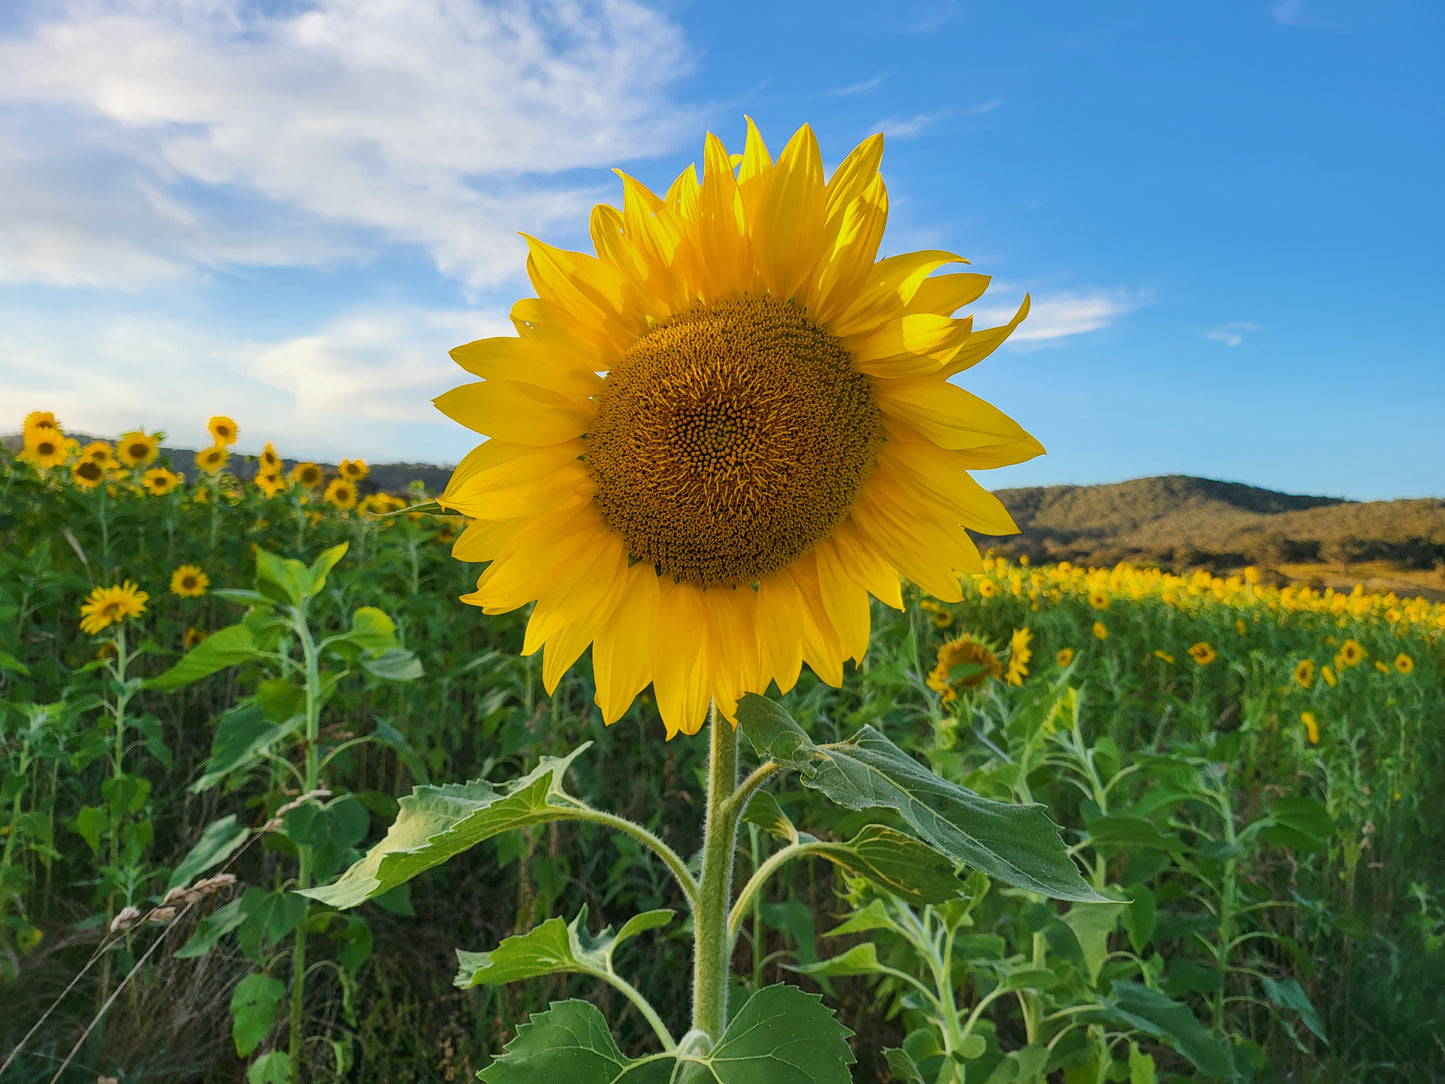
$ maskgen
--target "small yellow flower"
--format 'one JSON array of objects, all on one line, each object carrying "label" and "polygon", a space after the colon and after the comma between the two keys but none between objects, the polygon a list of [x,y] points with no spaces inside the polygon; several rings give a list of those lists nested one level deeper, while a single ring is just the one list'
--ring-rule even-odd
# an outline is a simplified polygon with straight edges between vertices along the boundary
[{"label": "small yellow flower", "polygon": [[1156,649],[1153,653],[1154,656],[1164,662],[1171,665],[1175,663],[1175,657],[1171,654],[1165,652],[1161,649]]},{"label": "small yellow flower", "polygon": [[343,459],[339,465],[338,469],[341,476],[354,482],[362,480],[369,474],[369,468],[366,462],[359,459],[354,460]]},{"label": "small yellow flower", "polygon": [[268,442],[264,447],[259,457],[259,470],[266,473],[279,474],[283,468],[282,460],[276,452],[272,443]]},{"label": "small yellow flower", "polygon": [[71,468],[71,477],[73,482],[85,489],[90,490],[95,489],[104,479],[105,471],[103,466],[93,460],[83,458]]},{"label": "small yellow flower", "polygon": [[1097,610],[1104,610],[1108,608],[1110,604],[1110,596],[1106,591],[1100,588],[1096,588],[1089,593],[1088,600],[1091,606]]},{"label": "small yellow flower", "polygon": [[1246,622],[1241,618],[1236,620],[1235,625],[1236,632],[1240,635],[1245,635],[1247,630]]},{"label": "small yellow flower", "polygon": [[1211,664],[1217,657],[1217,653],[1208,642],[1201,641],[1191,646],[1187,651],[1198,665],[1203,666]]},{"label": "small yellow flower", "polygon": [[1011,638],[1009,659],[1006,680],[1011,685],[1021,685],[1023,679],[1028,673],[1027,665],[1031,659],[1032,654],[1029,645],[1032,637],[1029,629],[1025,627],[1014,631]]},{"label": "small yellow flower", "polygon": [[998,589],[996,584],[992,579],[982,578],[977,581],[977,585],[979,593],[983,598],[991,598],[996,595]]},{"label": "small yellow flower", "polygon": [[953,623],[953,615],[947,611],[940,608],[930,616],[932,621],[938,628],[947,628]]},{"label": "small yellow flower", "polygon": [[147,465],[155,460],[159,453],[160,440],[158,435],[146,433],[142,431],[134,431],[123,434],[118,443],[116,454],[119,460],[127,467],[135,467]]},{"label": "small yellow flower", "polygon": [[1093,624],[1092,631],[1094,636],[1101,641],[1106,640],[1108,636],[1108,631],[1105,625],[1101,622],[1096,620]]},{"label": "small yellow flower", "polygon": [[175,569],[170,580],[170,592],[184,598],[195,598],[205,595],[210,582],[208,577],[198,566],[187,564]]},{"label": "small yellow flower", "polygon": [[147,593],[138,590],[134,583],[128,580],[120,585],[94,588],[80,609],[81,618],[80,627],[85,634],[93,635],[114,623],[119,623],[130,617],[136,617],[145,612],[145,602],[149,599]]},{"label": "small yellow flower", "polygon": [[46,469],[63,464],[68,456],[63,438],[57,430],[41,430],[28,440],[19,456],[39,469]]},{"label": "small yellow flower", "polygon": [[225,466],[228,461],[230,453],[224,445],[218,443],[195,454],[195,463],[198,468],[208,474],[213,475]]},{"label": "small yellow flower", "polygon": [[1075,653],[1072,648],[1066,647],[1059,650],[1056,657],[1057,664],[1061,668],[1066,668],[1072,663]]},{"label": "small yellow flower", "polygon": [[83,447],[80,453],[81,457],[95,462],[103,467],[110,465],[114,459],[114,450],[108,442],[102,441],[92,441]]},{"label": "small yellow flower", "polygon": [[1386,674],[1390,673],[1390,666],[1382,660],[1376,660],[1374,665],[1379,673]]},{"label": "small yellow flower", "polygon": [[1293,676],[1296,683],[1306,689],[1310,688],[1315,676],[1315,665],[1313,660],[1307,658],[1301,660],[1295,667]]},{"label": "small yellow flower", "polygon": [[24,444],[28,446],[36,440],[44,436],[58,438],[62,436],[61,428],[54,414],[48,411],[32,411],[26,417],[22,426]]},{"label": "small yellow flower", "polygon": [[269,498],[274,497],[285,489],[285,482],[279,473],[264,470],[257,473],[254,479],[255,485]]},{"label": "small yellow flower", "polygon": [[332,479],[325,492],[325,499],[339,509],[344,510],[350,510],[356,506],[358,498],[354,484],[342,478]]},{"label": "small yellow flower", "polygon": [[295,465],[291,472],[292,478],[302,486],[309,489],[318,486],[323,479],[323,473],[320,467],[313,462],[306,462]]},{"label": "small yellow flower", "polygon": [[1321,668],[1321,676],[1327,685],[1332,688],[1336,687],[1337,679],[1335,670],[1330,665],[1326,665]]},{"label": "small yellow flower", "polygon": [[1248,583],[1258,585],[1261,581],[1261,576],[1259,568],[1253,565],[1244,567],[1244,578]]},{"label": "small yellow flower", "polygon": [[[957,688],[978,688],[990,677],[1000,678],[1003,671],[1002,664],[989,648],[967,636],[943,644],[937,651],[937,665],[925,680],[928,686],[941,694],[945,702],[954,700]],[[967,671],[956,679],[953,675],[961,667]]]},{"label": "small yellow flower", "polygon": [[1320,738],[1320,734],[1316,718],[1312,712],[1308,711],[1303,711],[1300,717],[1302,722],[1306,729],[1308,739],[1311,745],[1318,745]]},{"label": "small yellow flower", "polygon": [[178,487],[183,480],[182,476],[165,468],[152,468],[144,473],[141,483],[146,492],[153,496],[161,496],[169,493]]},{"label": "small yellow flower", "polygon": [[1407,675],[1413,671],[1413,660],[1411,656],[1405,653],[1401,653],[1396,656],[1394,663],[1395,668],[1399,673]]},{"label": "small yellow flower", "polygon": [[183,640],[183,648],[187,653],[193,649],[203,641],[208,638],[208,633],[194,627],[188,627]]},{"label": "small yellow flower", "polygon": [[230,418],[226,416],[213,416],[208,423],[208,429],[215,443],[220,446],[228,446],[235,443],[239,435],[238,425]]},{"label": "small yellow flower", "polygon": [[1360,644],[1353,639],[1347,639],[1342,645],[1336,657],[1337,663],[1341,669],[1355,666],[1365,658],[1367,654]]}]

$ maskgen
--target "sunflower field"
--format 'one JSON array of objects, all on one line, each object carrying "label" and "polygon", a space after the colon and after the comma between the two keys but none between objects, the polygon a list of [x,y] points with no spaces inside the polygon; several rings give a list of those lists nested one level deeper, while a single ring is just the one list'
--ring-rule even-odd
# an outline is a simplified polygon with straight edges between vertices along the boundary
[{"label": "sunflower field", "polygon": [[[686,856],[694,852],[707,749],[686,734],[660,741],[647,691],[611,728],[601,724],[591,675],[573,669],[548,697],[538,655],[522,655],[524,618],[455,605],[478,571],[448,553],[464,523],[417,493],[372,493],[365,463],[285,463],[269,445],[243,482],[228,464],[236,423],[215,418],[216,444],[185,464],[158,460],[158,433],[79,446],[47,414],[33,414],[19,453],[0,455],[0,1051],[8,1081],[280,1081],[294,1056],[306,1080],[445,1081],[473,1078],[547,1002],[592,991],[584,973],[530,974],[518,961],[537,930],[566,930],[606,949],[673,1028],[685,1025],[690,944],[666,870],[634,839],[585,822],[548,823],[497,837],[357,908],[331,906],[297,891],[333,880],[386,831],[413,785],[511,777],[563,761],[574,793],[630,818]],[[738,837],[738,868],[756,870],[773,839],[803,840],[798,860],[737,914],[736,998],[783,983],[826,994],[849,1032],[855,1080],[1074,1081],[1438,1079],[1445,1070],[1445,919],[1441,773],[1445,607],[1416,600],[1263,586],[1253,568],[1228,578],[1137,568],[1036,567],[990,558],[953,604],[906,586],[902,613],[874,604],[872,646],[836,689],[806,673],[780,704],[819,743],[871,724],[943,778],[988,799],[1043,802],[1088,882],[1111,902],[1067,905],[967,871],[966,892],[932,892],[914,869],[909,897],[872,892],[885,867],[827,860],[840,839],[875,840],[903,821],[867,808],[820,827],[818,794],[788,783],[753,799]],[[647,1047],[650,1021],[613,988],[592,995],[627,1052]],[[643,911],[611,940],[587,932]]]}]

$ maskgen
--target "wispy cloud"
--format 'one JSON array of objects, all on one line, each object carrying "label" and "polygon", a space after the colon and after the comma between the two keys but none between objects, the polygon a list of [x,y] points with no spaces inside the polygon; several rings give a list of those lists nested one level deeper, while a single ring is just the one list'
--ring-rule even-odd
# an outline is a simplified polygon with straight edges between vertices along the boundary
[{"label": "wispy cloud", "polygon": [[[1030,349],[1059,344],[1064,339],[1107,328],[1128,313],[1147,303],[1148,295],[1141,291],[1109,290],[1094,290],[1032,296],[1029,315],[1010,337],[1009,343],[1017,349]],[[1012,308],[989,306],[973,310],[976,326],[981,328],[1005,324],[1015,315]],[[995,283],[990,286],[990,296],[1014,294],[1017,288],[1009,284]]]},{"label": "wispy cloud", "polygon": [[957,11],[956,0],[937,0],[921,16],[904,28],[904,33],[917,34],[930,32],[947,23],[956,17]]},{"label": "wispy cloud", "polygon": [[517,224],[536,230],[579,211],[594,197],[566,180],[567,171],[613,164],[675,146],[688,124],[670,89],[691,62],[679,28],[634,0],[527,0],[499,5],[420,0],[395,5],[324,0],[298,5],[222,0],[176,4],[137,0],[64,0],[37,9],[43,15],[0,38],[0,232],[0,280],[127,286],[226,265],[309,265],[365,256],[388,242],[422,247],[442,272],[478,288],[499,282],[518,266]]},{"label": "wispy cloud", "polygon": [[825,92],[830,96],[849,96],[870,90],[882,84],[888,77],[884,75],[879,75],[865,81],[835,89]]},{"label": "wispy cloud", "polygon": [[1250,322],[1235,322],[1222,325],[1204,332],[1204,338],[1224,343],[1227,347],[1237,347],[1242,343],[1246,334],[1261,330],[1260,325]]},{"label": "wispy cloud", "polygon": [[1276,22],[1289,26],[1303,26],[1308,24],[1302,0],[1280,0],[1270,6],[1270,13]]},{"label": "wispy cloud", "polygon": [[972,118],[983,116],[999,108],[1005,101],[1000,98],[994,98],[973,106],[915,115],[911,117],[894,117],[879,121],[870,127],[870,131],[880,131],[890,137],[904,139],[913,137],[939,122],[957,117]]}]

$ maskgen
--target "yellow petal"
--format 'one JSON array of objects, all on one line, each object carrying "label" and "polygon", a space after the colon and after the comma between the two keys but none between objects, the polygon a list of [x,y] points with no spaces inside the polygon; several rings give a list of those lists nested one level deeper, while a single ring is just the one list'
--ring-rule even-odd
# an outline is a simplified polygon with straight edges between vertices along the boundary
[{"label": "yellow petal", "polygon": [[577,457],[580,450],[576,443],[569,443],[557,449],[549,448],[542,454],[525,455],[470,474],[459,481],[455,473],[439,503],[467,516],[489,520],[501,520],[542,514],[557,507],[570,497],[590,495],[592,486],[586,466]]},{"label": "yellow petal", "polygon": [[886,258],[874,265],[866,282],[851,305],[832,325],[833,332],[841,337],[867,333],[898,314],[898,310],[910,304],[924,282],[932,272],[947,264],[969,262],[956,254],[938,250],[925,250]]},{"label": "yellow petal", "polygon": [[444,414],[472,430],[498,440],[535,446],[557,444],[585,433],[591,411],[590,404],[577,404],[553,392],[532,385],[504,380],[489,380],[461,386],[438,397],[433,404]]},{"label": "yellow petal", "polygon": [[502,336],[479,340],[451,349],[450,355],[465,371],[486,379],[514,380],[546,388],[570,399],[584,399],[600,391],[603,382],[596,374],[593,359],[586,354],[516,336]]},{"label": "yellow petal", "polygon": [[709,133],[706,140],[703,181],[700,194],[697,216],[698,250],[707,254],[706,266],[699,268],[702,300],[710,301],[733,296],[752,288],[756,279],[751,252],[747,243],[745,218],[736,178],[724,147],[714,134]]},{"label": "yellow petal", "polygon": [[1008,324],[994,328],[981,330],[969,336],[945,362],[943,372],[946,377],[954,375],[970,367],[990,354],[1004,341],[1028,314],[1030,306],[1030,297],[1026,294],[1021,306]]},{"label": "yellow petal", "polygon": [[[569,615],[553,633],[547,636],[543,662],[544,686],[549,696],[553,694],[562,677],[598,635],[616,607],[623,585],[619,570],[625,567],[626,555],[619,551],[611,556],[604,556],[590,573],[599,583],[589,586],[582,580],[583,590],[569,602]],[[590,605],[583,605],[583,597],[590,601]]]},{"label": "yellow petal", "polygon": [[960,308],[975,301],[984,294],[991,280],[990,276],[973,273],[953,273],[926,278],[921,284],[906,309],[912,313],[932,313],[950,317]]},{"label": "yellow petal", "polygon": [[820,151],[812,129],[804,124],[790,140],[763,188],[750,232],[762,284],[779,298],[791,298],[811,272],[820,255],[825,211],[825,199]]},{"label": "yellow petal", "polygon": [[780,691],[785,694],[797,683],[802,663],[802,600],[792,579],[783,570],[762,581],[758,588],[758,637],[763,666],[763,678],[775,680]]},{"label": "yellow petal", "polygon": [[709,644],[701,591],[689,584],[676,584],[663,577],[660,583],[659,630],[653,653],[653,685],[659,711],[670,738],[676,733],[696,734],[706,719],[709,703]]},{"label": "yellow petal", "polygon": [[752,118],[745,115],[747,130],[744,152],[736,161],[739,190],[747,222],[756,222],[757,209],[767,181],[775,169],[768,149]]},{"label": "yellow petal", "polygon": [[653,655],[657,637],[660,609],[658,577],[651,566],[639,563],[626,570],[621,596],[614,611],[598,631],[593,647],[593,662],[597,702],[606,725],[610,725],[622,716],[635,698],[652,680]]},{"label": "yellow petal", "polygon": [[[884,414],[885,427],[894,419],[904,423],[918,434],[944,448],[953,450],[976,449],[1005,445],[1022,450],[1038,444],[1014,420],[992,405],[955,385],[931,376],[878,381],[874,390]],[[1031,452],[1009,462],[1022,461],[1038,453]]]},{"label": "yellow petal", "polygon": [[961,465],[958,453],[949,452],[928,441],[911,442],[887,441],[879,451],[879,469],[889,471],[913,490],[910,500],[917,499],[933,503],[955,516],[958,524],[988,535],[1004,535],[1018,533],[1018,527],[999,499],[985,489]]},{"label": "yellow petal", "polygon": [[796,583],[802,602],[802,640],[803,658],[818,677],[826,683],[835,687],[841,686],[843,654],[838,634],[827,613],[818,581],[816,563],[811,554],[798,560],[785,571]]},{"label": "yellow petal", "polygon": [[805,284],[801,297],[819,323],[829,324],[852,306],[871,275],[886,226],[889,208],[887,193],[881,177],[875,177],[871,184],[836,216],[830,215],[825,225],[823,245],[824,256],[810,283]]},{"label": "yellow petal", "polygon": [[666,194],[665,200],[670,207],[674,208],[685,222],[696,222],[700,195],[700,185],[697,176],[695,164],[691,164],[680,174]]},{"label": "yellow petal", "polygon": [[556,248],[524,233],[529,249],[527,264],[528,274],[540,298],[558,303],[576,320],[608,335],[619,347],[624,348],[646,331],[646,323],[640,299],[617,268],[590,255]]},{"label": "yellow petal", "polygon": [[602,533],[590,502],[573,505],[536,520],[511,536],[507,543],[480,576],[475,591],[462,597],[462,601],[482,607],[489,614],[504,613],[538,599],[557,578],[562,568],[577,563],[598,540]]},{"label": "yellow petal", "polygon": [[887,377],[918,376],[935,373],[943,362],[935,355],[951,350],[968,337],[972,319],[957,320],[933,314],[920,313],[893,320],[869,334],[843,339],[859,370],[873,376]]},{"label": "yellow petal", "polygon": [[[522,655],[532,655],[568,627],[588,622],[599,609],[609,611],[608,596],[619,584],[618,567],[625,567],[626,555],[620,537],[610,532],[599,532],[596,544],[574,562],[560,569],[557,578],[540,593],[526,626]],[[591,640],[590,634],[584,645]]]},{"label": "yellow petal", "polygon": [[879,172],[884,146],[884,137],[880,132],[861,142],[836,168],[826,185],[827,212],[830,219],[842,213],[844,209],[855,201],[879,179]]},{"label": "yellow petal", "polygon": [[829,620],[837,631],[842,653],[860,663],[867,651],[870,631],[870,613],[867,590],[848,574],[831,540],[824,540],[815,547],[814,553],[821,597]]},{"label": "yellow petal", "polygon": [[850,518],[836,528],[831,540],[839,560],[850,576],[886,605],[900,611],[904,608],[898,571],[884,559],[882,555],[866,541]]}]

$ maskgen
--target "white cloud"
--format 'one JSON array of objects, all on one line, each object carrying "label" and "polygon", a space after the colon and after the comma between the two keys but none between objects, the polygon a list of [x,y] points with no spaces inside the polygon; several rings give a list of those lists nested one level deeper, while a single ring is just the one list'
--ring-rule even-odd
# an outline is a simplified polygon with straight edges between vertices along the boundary
[{"label": "white cloud", "polygon": [[1280,1],[1270,6],[1270,12],[1275,21],[1288,26],[1302,26],[1307,25],[1307,20],[1304,10],[1302,0],[1278,0]]},{"label": "white cloud", "polygon": [[[1032,295],[1029,315],[1009,338],[1009,344],[1021,350],[1056,344],[1063,339],[1107,328],[1124,315],[1140,307],[1148,299],[1142,292],[1113,291],[1067,292],[1049,295]],[[972,310],[976,327],[982,328],[1006,324],[1016,312],[1013,308],[989,306]],[[1023,292],[1012,285],[994,282],[990,287],[990,296],[1005,296]]]},{"label": "white cloud", "polygon": [[1203,337],[1209,340],[1222,342],[1229,347],[1236,347],[1242,343],[1246,333],[1261,331],[1260,325],[1250,322],[1236,322],[1223,325],[1205,332]]},{"label": "white cloud", "polygon": [[495,312],[394,307],[344,315],[309,334],[273,341],[221,337],[211,328],[175,319],[120,317],[76,321],[73,331],[60,330],[54,320],[35,321],[35,330],[11,322],[0,333],[0,402],[16,404],[17,415],[0,421],[0,431],[15,427],[28,409],[53,409],[68,430],[110,436],[138,426],[166,431],[172,443],[200,447],[209,442],[205,422],[214,413],[230,414],[242,427],[241,451],[253,453],[270,440],[286,455],[321,458],[356,455],[375,460],[424,459],[453,462],[479,439],[438,414],[429,400],[470,378],[446,356],[451,347],[477,338],[513,333],[504,315]]},{"label": "white cloud", "polygon": [[666,93],[690,61],[677,27],[632,0],[518,0],[487,4],[458,0],[317,0],[304,6],[225,0],[64,0],[0,42],[0,190],[0,280],[128,285],[227,264],[310,265],[374,253],[379,240],[423,247],[443,272],[478,288],[509,278],[520,264],[516,224],[536,230],[579,213],[596,196],[565,178],[568,171],[616,164],[669,149],[692,124]]},{"label": "white cloud", "polygon": [[885,81],[886,77],[881,74],[865,81],[839,88],[826,92],[829,96],[847,96],[861,93],[879,86]]}]

